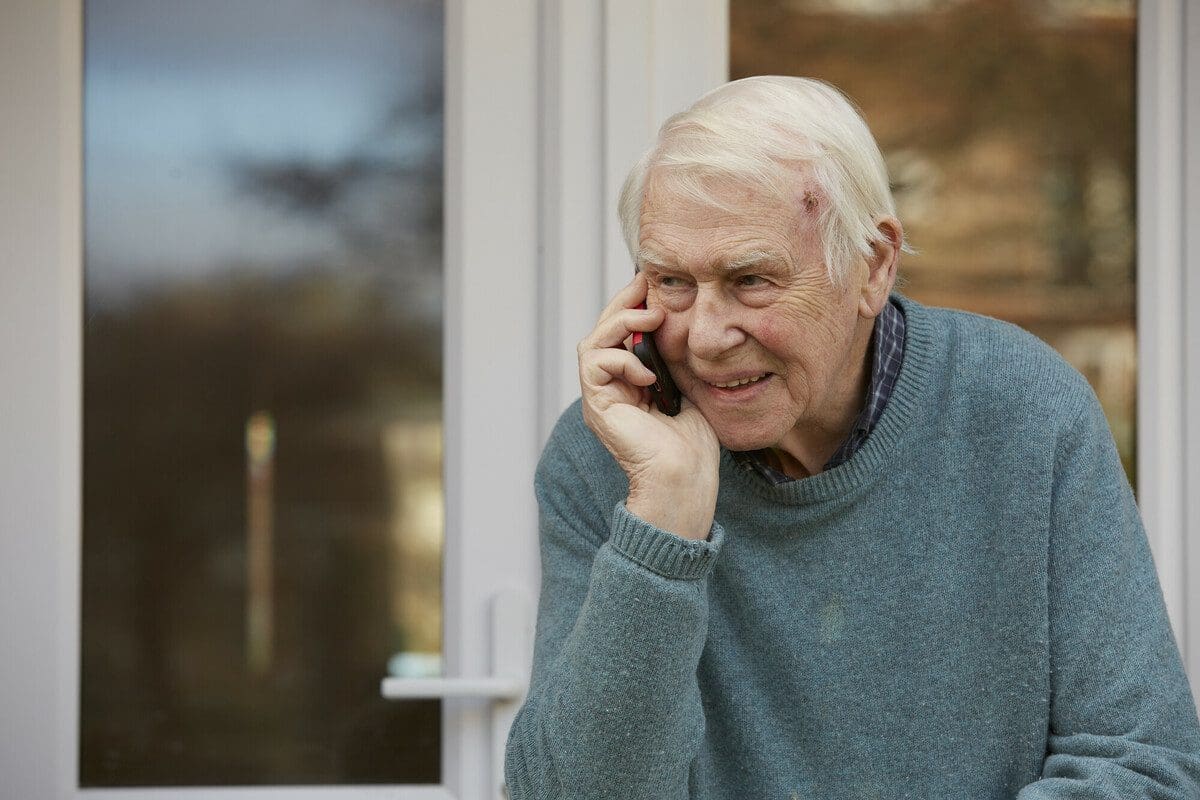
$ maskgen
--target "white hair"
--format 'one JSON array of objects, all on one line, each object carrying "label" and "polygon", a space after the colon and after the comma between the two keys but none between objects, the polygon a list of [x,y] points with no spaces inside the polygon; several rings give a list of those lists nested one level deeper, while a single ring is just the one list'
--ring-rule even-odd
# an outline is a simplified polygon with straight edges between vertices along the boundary
[{"label": "white hair", "polygon": [[[641,212],[649,174],[655,184],[691,199],[729,211],[736,211],[718,198],[715,190],[733,185],[769,192],[785,204],[808,203],[817,213],[817,223],[827,271],[833,285],[843,286],[856,255],[868,256],[871,243],[882,239],[876,223],[881,216],[897,216],[882,154],[861,115],[841,92],[826,82],[805,78],[761,75],[728,83],[704,95],[688,109],[669,118],[660,129],[656,141],[629,172],[621,191],[618,208],[624,239],[636,262]],[[798,183],[801,179],[809,181],[807,192]]]}]

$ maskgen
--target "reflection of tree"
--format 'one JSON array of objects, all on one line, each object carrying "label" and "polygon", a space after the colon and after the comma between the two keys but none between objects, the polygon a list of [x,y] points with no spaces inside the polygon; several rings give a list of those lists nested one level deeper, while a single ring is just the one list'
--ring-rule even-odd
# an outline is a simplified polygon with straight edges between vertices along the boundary
[{"label": "reflection of tree", "polygon": [[285,212],[319,218],[330,213],[354,186],[366,179],[395,171],[394,163],[352,155],[329,165],[315,164],[306,159],[282,159],[273,163],[250,162],[233,165],[233,170],[240,190],[282,207]]},{"label": "reflection of tree", "polygon": [[[232,275],[149,296],[121,311],[97,309],[90,315],[85,346],[84,703],[92,724],[84,733],[82,766],[85,783],[194,780],[198,783],[354,780],[437,780],[438,704],[395,704],[378,699],[378,681],[396,644],[389,616],[388,530],[390,511],[380,430],[401,414],[417,419],[440,416],[440,350],[418,326],[404,324],[369,290],[341,285],[328,273],[316,272],[279,281]],[[278,619],[275,668],[265,681],[255,681],[244,668],[245,455],[242,436],[249,414],[269,408],[280,432],[276,464]],[[403,756],[389,750],[398,740],[412,743]]]},{"label": "reflection of tree", "polygon": [[[220,273],[136,293],[124,305],[89,301],[85,335],[83,715],[81,773],[83,785],[437,782],[439,772],[440,704],[384,702],[377,692],[389,658],[402,646],[389,609],[394,580],[389,549],[394,510],[383,432],[398,422],[428,423],[441,417],[441,77],[435,69],[407,98],[386,111],[383,123],[347,152],[329,158],[231,156],[224,165],[233,193],[330,232],[330,251],[287,266],[232,262]],[[260,410],[271,414],[277,434],[274,469],[275,646],[271,672],[259,680],[245,669],[246,420]]]},{"label": "reflection of tree", "polygon": [[[1048,3],[1025,0],[963,0],[934,13],[873,16],[808,11],[805,0],[743,0],[732,4],[732,72],[735,77],[768,73],[814,75],[840,86],[860,103],[885,152],[917,152],[950,171],[978,141],[999,141],[1020,157],[1015,169],[1027,179],[1046,173],[1052,176],[1038,202],[1051,222],[1029,218],[1024,235],[1054,240],[1046,265],[1059,282],[1088,283],[1094,237],[1085,202],[1095,169],[1118,163],[1131,185],[1134,141],[1132,60],[1133,26],[1131,17],[1051,16]],[[918,245],[940,236],[932,220],[928,231],[918,224],[912,232]],[[988,220],[982,212],[970,237],[987,235]],[[939,259],[945,248],[925,247],[931,259]],[[1121,278],[1128,284],[1132,279],[1131,257]],[[964,176],[946,173],[945,184]],[[927,262],[916,269],[937,269]]]},{"label": "reflection of tree", "polygon": [[344,152],[331,157],[285,154],[270,157],[241,155],[228,156],[224,168],[234,192],[284,216],[327,229],[338,244],[337,262],[325,265],[332,271],[366,277],[375,282],[375,290],[395,303],[396,313],[440,325],[443,197],[442,178],[440,83],[413,87],[383,114],[381,124]]},{"label": "reflection of tree", "polygon": [[1135,275],[1133,215],[1134,115],[1134,21],[1132,0],[1098,0],[1058,3],[1047,0],[956,0],[867,4],[876,7],[932,7],[924,13],[853,13],[837,8],[864,5],[833,0],[737,0],[731,3],[731,73],[734,78],[757,74],[809,75],[831,81],[858,101],[889,162],[905,229],[922,256],[905,260],[906,291],[925,302],[974,310],[1021,324],[1062,350],[1093,382],[1105,406],[1130,477],[1134,478],[1134,376],[1132,355]]}]

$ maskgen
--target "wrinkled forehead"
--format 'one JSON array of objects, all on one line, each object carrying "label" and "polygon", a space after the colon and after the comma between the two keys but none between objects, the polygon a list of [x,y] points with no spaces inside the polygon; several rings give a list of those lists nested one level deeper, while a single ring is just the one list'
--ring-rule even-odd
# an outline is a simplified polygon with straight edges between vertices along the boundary
[{"label": "wrinkled forehead", "polygon": [[634,257],[639,268],[685,268],[691,271],[713,269],[727,272],[751,264],[771,263],[796,269],[814,269],[824,273],[821,239],[814,210],[805,203],[805,188],[801,184],[791,188],[785,197],[746,182],[712,181],[701,187],[673,180],[654,180],[647,185],[642,204],[638,239]]},{"label": "wrinkled forehead", "polygon": [[781,168],[776,181],[756,180],[724,173],[656,167],[648,171],[642,199],[640,217],[641,225],[673,219],[705,219],[715,224],[734,224],[759,215],[768,215],[783,222],[798,233],[815,231],[823,202],[819,188],[806,165]]}]

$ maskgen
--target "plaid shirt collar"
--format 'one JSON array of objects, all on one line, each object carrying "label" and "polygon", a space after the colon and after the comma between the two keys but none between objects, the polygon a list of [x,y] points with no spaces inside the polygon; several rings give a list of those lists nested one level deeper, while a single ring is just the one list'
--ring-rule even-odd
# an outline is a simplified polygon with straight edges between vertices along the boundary
[{"label": "plaid shirt collar", "polygon": [[[901,367],[904,351],[905,323],[903,311],[890,298],[874,324],[872,343],[872,365],[870,385],[865,404],[848,436],[824,466],[823,470],[829,470],[849,460],[864,443],[883,412],[894,388]],[[730,453],[737,462],[748,469],[753,469],[774,485],[795,480],[784,473],[779,458],[770,448],[762,450]]]}]

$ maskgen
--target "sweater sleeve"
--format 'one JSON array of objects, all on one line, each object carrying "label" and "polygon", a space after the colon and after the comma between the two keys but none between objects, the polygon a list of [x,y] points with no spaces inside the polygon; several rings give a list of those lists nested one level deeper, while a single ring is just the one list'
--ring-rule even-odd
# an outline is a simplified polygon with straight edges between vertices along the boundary
[{"label": "sweater sleeve", "polygon": [[688,796],[689,770],[703,735],[704,721],[696,674],[707,631],[707,577],[724,535],[715,523],[707,541],[689,541],[644,522],[617,503],[615,507],[600,504],[589,486],[599,480],[599,470],[571,458],[568,447],[553,438],[539,465],[535,486],[539,506],[542,583],[530,690],[509,734],[505,760],[506,783],[512,800],[547,800],[551,798],[603,798],[679,800]]},{"label": "sweater sleeve", "polygon": [[1041,778],[1020,790],[1017,800],[1134,800],[1194,800],[1200,797],[1200,729],[1193,700],[1165,608],[1148,541],[1101,408],[1089,390],[1085,406],[1058,445],[1052,501],[1048,579],[1051,680],[1051,697],[1047,750]]}]

